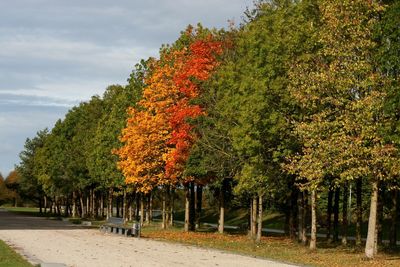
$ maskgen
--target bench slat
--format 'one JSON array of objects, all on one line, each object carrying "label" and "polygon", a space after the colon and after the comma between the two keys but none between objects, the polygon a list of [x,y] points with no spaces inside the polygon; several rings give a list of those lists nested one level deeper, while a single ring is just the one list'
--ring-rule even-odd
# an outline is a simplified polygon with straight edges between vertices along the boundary
[{"label": "bench slat", "polygon": [[106,223],[100,226],[100,230],[103,231],[111,233],[122,234],[126,236],[134,234],[132,232],[132,228],[124,224],[123,218],[111,217],[107,219]]}]

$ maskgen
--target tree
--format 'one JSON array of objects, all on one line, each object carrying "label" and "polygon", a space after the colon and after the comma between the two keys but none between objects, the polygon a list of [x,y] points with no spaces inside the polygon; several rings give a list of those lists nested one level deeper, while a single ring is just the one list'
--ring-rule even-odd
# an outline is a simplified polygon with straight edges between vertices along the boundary
[{"label": "tree", "polygon": [[4,179],[1,173],[0,174],[0,205],[2,205],[8,201],[10,196],[9,197],[10,193],[4,181]]},{"label": "tree", "polygon": [[[173,69],[165,63],[163,66],[161,61],[152,61],[149,66],[151,70],[151,75],[146,82],[147,86],[143,92],[143,98],[138,104],[137,108],[132,107],[128,109],[128,116],[126,128],[123,131],[120,140],[125,144],[119,149],[116,152],[120,159],[118,165],[124,175],[127,184],[133,184],[139,192],[146,193],[150,192],[154,187],[165,183],[163,155],[167,152],[168,148],[166,144],[170,134],[168,119],[166,115],[165,110],[172,105],[170,85],[170,80]],[[171,54],[164,57],[174,56]]]},{"label": "tree", "polygon": [[39,165],[35,163],[37,163],[38,157],[38,153],[39,149],[43,147],[46,139],[49,134],[47,127],[46,129],[37,132],[36,136],[31,139],[27,139],[24,146],[24,150],[19,155],[21,161],[20,162],[16,169],[20,175],[21,179],[20,184],[20,193],[23,197],[28,199],[33,200],[38,203],[41,211],[43,200],[44,195],[43,186],[39,178]]},{"label": "tree", "polygon": [[[321,24],[318,32],[317,53],[313,56],[300,60],[294,65],[291,73],[292,85],[292,94],[307,115],[300,121],[296,122],[296,130],[303,142],[303,153],[292,158],[292,166],[296,169],[308,188],[315,192],[326,176],[337,177],[337,183],[368,177],[372,185],[372,193],[369,231],[366,249],[366,257],[373,257],[377,249],[370,246],[374,244],[376,197],[377,181],[388,179],[396,175],[397,169],[395,158],[397,153],[396,149],[382,137],[380,129],[387,123],[387,119],[382,112],[382,100],[385,96],[384,87],[385,80],[375,72],[371,51],[375,46],[372,36],[372,28],[381,9],[380,5],[373,1],[326,1],[321,4]],[[310,247],[315,249],[315,243],[311,242]]]},{"label": "tree", "polygon": [[20,198],[19,193],[18,195],[20,185],[20,181],[21,179],[19,174],[16,170],[12,170],[6,178],[4,182],[9,191],[10,191],[9,196],[13,199],[14,205],[14,207],[17,207],[19,198]]},{"label": "tree", "polygon": [[[292,60],[308,50],[309,25],[316,15],[316,8],[310,0],[300,4],[287,1],[273,1],[269,3],[260,3],[253,12],[249,12],[248,23],[231,36],[232,48],[224,56],[223,62],[211,79],[205,86],[207,91],[204,98],[207,116],[199,130],[204,137],[199,142],[200,147],[211,154],[203,157],[211,157],[216,164],[208,163],[208,172],[213,173],[215,164],[228,168],[222,171],[219,166],[217,176],[227,175],[219,181],[235,178],[235,191],[237,195],[244,195],[251,200],[252,211],[257,211],[261,217],[263,197],[267,192],[285,196],[280,199],[287,206],[287,210],[293,210],[295,206],[290,200],[292,195],[293,179],[280,167],[286,155],[299,148],[291,129],[290,118],[296,111],[292,100],[288,96],[287,86],[288,82],[287,74]],[[256,239],[256,219],[252,219],[252,233]],[[261,238],[261,221],[259,222],[257,239]],[[228,167],[232,159],[236,159],[235,168]],[[293,217],[294,213],[289,211],[287,215]],[[221,163],[223,159],[227,160],[225,164]],[[255,213],[251,218],[257,218]]]},{"label": "tree", "polygon": [[221,50],[221,46],[218,42],[213,40],[209,32],[200,26],[195,30],[190,26],[172,46],[162,48],[159,60],[153,60],[149,65],[150,70],[145,79],[146,86],[143,92],[143,98],[135,108],[130,108],[126,127],[123,131],[121,141],[126,144],[116,151],[120,158],[119,164],[128,184],[133,184],[139,192],[147,194],[154,188],[158,186],[170,187],[182,183],[191,182],[191,177],[184,178],[183,172],[194,137],[191,133],[192,127],[187,120],[197,117],[201,112],[201,107],[190,102],[200,94],[197,83],[205,80],[216,65],[215,58]]},{"label": "tree", "polygon": [[[386,1],[388,5],[383,13],[382,18],[376,26],[375,29],[375,36],[378,44],[375,53],[374,61],[376,62],[376,68],[390,81],[386,89],[387,95],[384,106],[385,112],[390,118],[391,122],[384,131],[386,138],[399,147],[400,143],[399,137],[397,133],[399,129],[400,125],[398,116],[400,109],[399,103],[400,99],[399,89],[400,61],[400,45],[398,41],[400,37],[400,2],[396,1]],[[391,202],[392,202],[390,215],[392,221],[390,229],[390,246],[396,246],[397,236],[396,230],[398,222],[397,213],[398,213],[397,202],[399,186],[398,181],[391,181],[387,186],[392,192]]]},{"label": "tree", "polygon": [[218,64],[216,57],[222,53],[222,43],[216,40],[212,35],[208,35],[204,40],[200,38],[192,42],[186,52],[180,55],[175,64],[174,84],[178,88],[179,94],[178,98],[172,107],[168,109],[170,116],[169,122],[172,130],[171,137],[168,143],[174,148],[166,156],[166,174],[169,176],[182,176],[189,154],[191,148],[196,138],[192,130],[194,128],[188,121],[195,119],[203,113],[201,106],[192,102],[201,94],[199,83],[208,79],[210,74]]},{"label": "tree", "polygon": [[[201,89],[200,84],[208,79],[210,75],[218,65],[217,57],[222,53],[222,42],[217,40],[218,37],[200,27],[192,34],[190,26],[185,34],[190,36],[193,40],[188,44],[174,63],[175,69],[173,80],[178,92],[177,98],[173,106],[167,110],[170,116],[169,123],[172,131],[170,140],[168,140],[168,144],[172,146],[171,150],[165,155],[166,161],[165,169],[167,177],[175,179],[186,186],[186,198],[185,227],[186,231],[195,229],[195,207],[194,202],[195,198],[194,187],[194,183],[197,177],[188,175],[184,171],[193,145],[198,137],[193,130],[194,126],[189,122],[194,120],[202,114],[204,108],[195,102],[201,93]],[[197,188],[200,188],[199,182],[197,179]]]}]

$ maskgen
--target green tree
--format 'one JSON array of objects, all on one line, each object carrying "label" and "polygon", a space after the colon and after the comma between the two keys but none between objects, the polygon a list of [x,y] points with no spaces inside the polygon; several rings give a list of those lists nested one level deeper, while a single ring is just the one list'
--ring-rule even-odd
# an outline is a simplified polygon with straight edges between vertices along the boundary
[{"label": "green tree", "polygon": [[[310,57],[299,61],[294,65],[291,73],[292,85],[292,96],[296,99],[307,115],[296,123],[296,130],[303,142],[303,149],[302,154],[292,158],[292,165],[303,180],[306,187],[313,192],[312,203],[316,202],[316,194],[322,184],[325,177],[337,177],[339,183],[367,177],[371,183],[372,191],[369,227],[366,249],[366,257],[372,257],[376,252],[374,245],[376,216],[377,182],[391,178],[397,171],[395,159],[397,152],[393,146],[385,141],[381,134],[381,130],[387,122],[387,118],[383,114],[384,85],[385,81],[374,69],[372,51],[376,45],[372,38],[372,28],[376,22],[377,16],[382,9],[380,5],[374,1],[324,1],[320,3],[321,15],[321,24],[316,38],[318,51]],[[313,205],[311,249],[316,249],[316,226],[315,205]]]},{"label": "green tree", "polygon": [[23,151],[19,155],[21,161],[16,168],[21,178],[20,185],[20,192],[23,198],[27,198],[34,201],[38,203],[40,208],[40,213],[42,211],[44,192],[42,183],[41,183],[38,175],[39,173],[39,165],[36,164],[38,159],[38,152],[44,145],[45,141],[49,134],[47,127],[46,129],[39,131],[34,138],[26,140]]},{"label": "green tree", "polygon": [[[273,1],[268,3],[260,3],[255,10],[249,13],[248,24],[242,26],[232,38],[233,47],[225,56],[224,61],[210,83],[205,86],[206,96],[204,100],[208,105],[207,116],[200,130],[203,137],[199,143],[205,151],[209,151],[209,155],[205,155],[204,159],[215,164],[204,164],[211,173],[212,167],[218,164],[219,170],[215,173],[229,175],[221,179],[235,178],[235,192],[239,195],[245,195],[253,199],[253,211],[259,210],[258,216],[261,217],[263,197],[268,192],[289,197],[282,199],[284,203],[289,202],[293,180],[281,167],[285,155],[292,153],[297,150],[297,142],[292,133],[291,117],[297,113],[292,100],[289,96],[287,88],[289,81],[287,75],[291,62],[295,58],[301,56],[309,47],[309,37],[313,29],[309,27],[317,15],[317,9],[313,1],[304,1],[300,3],[295,3],[291,1]],[[253,219],[252,234],[256,237],[255,219]],[[257,240],[261,237],[261,221],[258,227]],[[232,162],[234,167],[228,167]],[[228,169],[222,171],[220,167]]]},{"label": "green tree", "polygon": [[127,115],[127,111],[128,107],[133,107],[140,100],[143,87],[145,86],[144,81],[144,77],[147,70],[147,62],[142,59],[141,63],[136,65],[135,69],[128,80],[129,84],[126,86],[115,85],[109,86],[103,96],[103,107],[102,115],[97,126],[95,135],[93,141],[93,149],[89,152],[89,156],[87,161],[90,175],[98,180],[99,184],[99,189],[108,193],[109,199],[108,203],[110,203],[114,188],[122,188],[125,184],[125,180],[122,174],[117,168],[118,156],[112,153],[113,150],[122,147],[118,137],[125,126]]},{"label": "green tree", "polygon": [[[382,15],[381,19],[375,28],[375,34],[377,45],[377,49],[375,49],[375,55],[374,59],[376,64],[376,68],[380,71],[381,75],[385,75],[388,81],[386,88],[386,96],[384,107],[385,113],[390,119],[390,123],[386,125],[384,133],[387,141],[393,143],[399,148],[400,142],[398,133],[400,129],[400,122],[398,114],[400,114],[400,67],[400,1],[385,1],[387,5]],[[391,217],[390,238],[390,246],[396,246],[397,237],[398,213],[398,200],[399,180],[392,180],[387,184],[387,188],[391,190],[390,216]]]}]

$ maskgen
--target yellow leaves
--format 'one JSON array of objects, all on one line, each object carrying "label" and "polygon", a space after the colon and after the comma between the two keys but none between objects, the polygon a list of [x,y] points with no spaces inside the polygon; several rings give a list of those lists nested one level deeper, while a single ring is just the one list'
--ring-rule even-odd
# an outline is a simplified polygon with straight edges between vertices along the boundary
[{"label": "yellow leaves", "polygon": [[167,110],[174,102],[178,91],[171,81],[172,81],[174,70],[169,64],[164,64],[162,61],[171,60],[171,54],[167,55],[158,61],[153,61],[151,67],[150,75],[146,78],[146,86],[143,92],[143,97],[139,104],[137,109],[131,108],[127,111],[129,116],[128,116],[126,128],[122,132],[120,139],[125,145],[116,151],[120,159],[118,166],[121,170],[126,178],[126,183],[135,185],[138,191],[146,193],[150,191],[156,186],[168,183],[164,174],[165,156],[170,150],[167,143],[171,136],[171,130],[168,122],[169,118]]},{"label": "yellow leaves", "polygon": [[315,186],[315,181],[321,181],[327,175],[344,179],[353,179],[359,177],[371,177],[379,179],[395,175],[398,168],[394,162],[398,153],[393,146],[388,147],[379,131],[386,122],[383,113],[383,101],[385,97],[381,88],[386,79],[377,73],[372,62],[371,50],[375,45],[372,36],[372,27],[375,20],[373,14],[380,12],[380,5],[375,1],[354,0],[336,1],[325,1],[322,10],[322,23],[319,30],[318,41],[320,47],[313,57],[297,63],[290,73],[291,85],[290,91],[292,95],[303,109],[305,115],[302,121],[296,122],[295,129],[303,143],[303,150],[301,155],[293,156],[285,167],[292,173],[296,173],[311,184]]}]

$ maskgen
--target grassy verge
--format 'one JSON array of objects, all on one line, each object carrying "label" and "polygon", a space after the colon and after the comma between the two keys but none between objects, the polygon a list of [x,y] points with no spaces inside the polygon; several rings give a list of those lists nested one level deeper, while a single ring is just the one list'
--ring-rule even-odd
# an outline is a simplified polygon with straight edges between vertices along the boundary
[{"label": "grassy verge", "polygon": [[397,252],[380,252],[376,259],[369,261],[365,261],[363,255],[363,248],[328,245],[322,241],[319,242],[319,247],[316,252],[311,252],[305,247],[284,237],[263,237],[260,244],[256,244],[245,235],[233,234],[224,234],[201,232],[187,233],[183,232],[181,228],[174,228],[167,230],[162,230],[157,226],[144,227],[142,233],[142,237],[171,242],[174,242],[222,250],[240,254],[265,258],[274,259],[280,261],[298,264],[317,266],[389,266],[400,266],[400,254]]},{"label": "grassy verge", "polygon": [[15,252],[2,241],[0,239],[0,267],[29,267],[33,266],[22,258],[20,255]]}]

